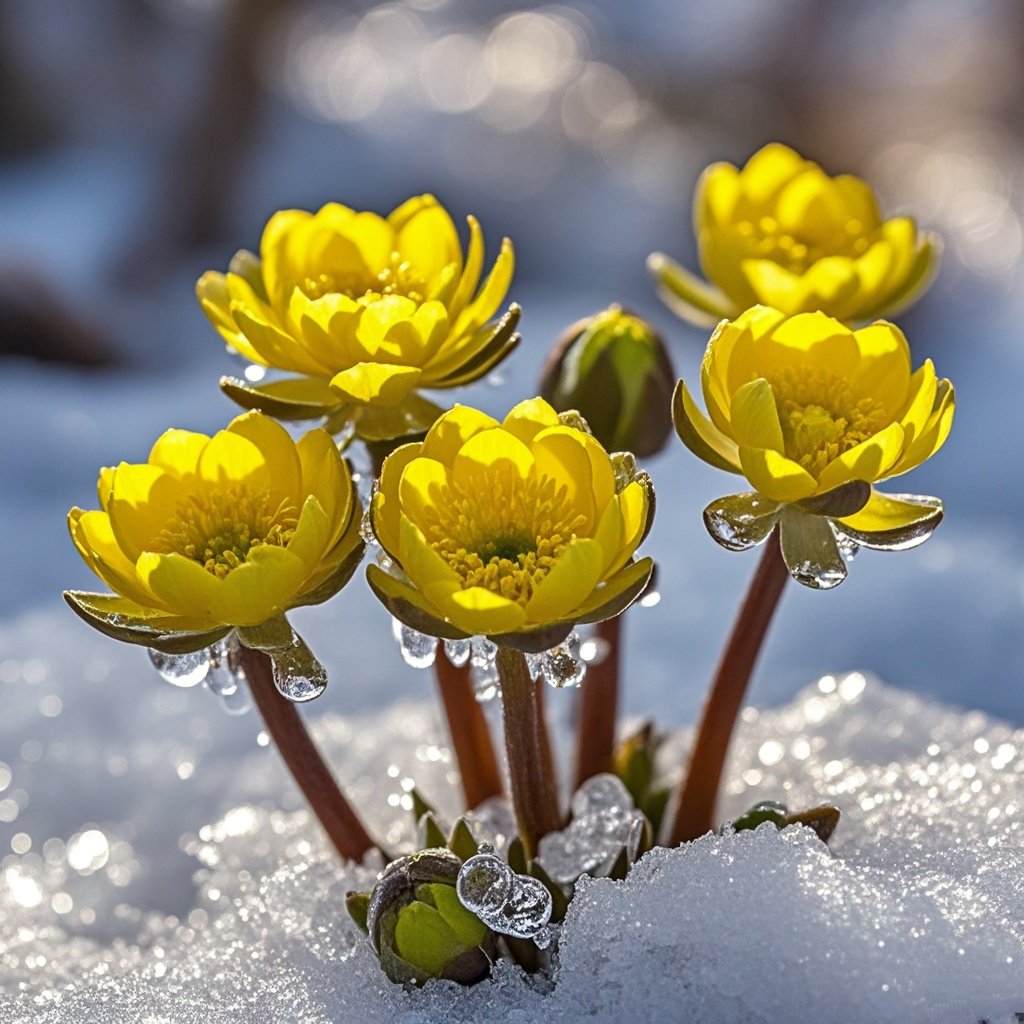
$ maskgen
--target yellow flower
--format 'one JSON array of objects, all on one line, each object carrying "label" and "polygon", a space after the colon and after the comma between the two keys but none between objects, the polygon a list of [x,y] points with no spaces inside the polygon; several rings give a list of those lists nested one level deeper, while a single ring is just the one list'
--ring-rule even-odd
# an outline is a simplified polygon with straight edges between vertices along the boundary
[{"label": "yellow flower", "polygon": [[346,466],[329,434],[314,429],[295,443],[282,426],[256,411],[241,415],[212,437],[183,430],[168,430],[155,443],[145,464],[123,464],[101,470],[98,483],[100,510],[72,509],[68,516],[72,539],[85,562],[117,595],[66,593],[70,605],[91,624],[114,637],[175,653],[207,646],[236,627],[261,625],[294,606],[319,603],[337,591],[354,572],[362,553],[359,504]]},{"label": "yellow flower", "polygon": [[856,332],[820,312],[790,316],[759,305],[716,328],[703,359],[701,384],[709,417],[698,408],[682,380],[675,390],[673,413],[677,432],[690,451],[712,465],[745,476],[757,492],[714,501],[705,511],[705,523],[717,541],[737,551],[763,541],[780,522],[783,553],[794,576],[811,586],[832,587],[846,575],[840,547],[903,548],[924,541],[942,517],[939,499],[879,494],[871,484],[905,473],[930,457],[946,440],[954,413],[954,392],[949,380],[938,379],[930,359],[912,373],[908,343],[898,328],[881,320]]},{"label": "yellow flower", "polygon": [[863,321],[904,310],[926,289],[936,269],[939,246],[936,236],[920,233],[914,220],[904,216],[883,220],[871,187],[849,174],[830,178],[821,168],[782,144],[771,143],[755,154],[741,171],[726,162],[707,167],[696,187],[694,221],[701,265],[710,285],[698,279],[663,254],[653,254],[648,265],[660,283],[662,296],[677,314],[697,324],[710,326],[723,317],[733,317],[758,302],[791,314],[820,311],[846,322]]},{"label": "yellow flower", "polygon": [[255,386],[227,377],[221,385],[240,404],[283,418],[304,419],[333,414],[335,424],[354,419],[361,436],[377,440],[424,430],[440,411],[415,393],[418,388],[444,389],[465,384],[485,374],[511,351],[519,339],[513,332],[520,311],[513,305],[499,322],[490,322],[508,291],[514,264],[513,248],[507,237],[487,279],[479,289],[485,247],[478,221],[469,216],[470,244],[465,256],[451,217],[432,195],[410,198],[386,217],[330,203],[315,213],[293,210],[275,213],[263,231],[259,257],[244,251],[236,255],[227,274],[206,272],[196,286],[203,310],[229,346],[253,362],[299,375]]},{"label": "yellow flower", "polygon": [[376,594],[398,619],[418,630],[449,639],[484,634],[525,651],[542,651],[564,640],[573,623],[598,621],[618,614],[645,589],[653,565],[649,558],[633,563],[632,554],[648,530],[653,508],[648,477],[637,472],[631,456],[610,457],[589,432],[566,425],[541,398],[519,403],[501,422],[469,407],[457,406],[437,421],[422,443],[404,444],[386,459],[372,507],[374,529],[380,544],[405,574],[399,578],[370,565],[367,576]]}]

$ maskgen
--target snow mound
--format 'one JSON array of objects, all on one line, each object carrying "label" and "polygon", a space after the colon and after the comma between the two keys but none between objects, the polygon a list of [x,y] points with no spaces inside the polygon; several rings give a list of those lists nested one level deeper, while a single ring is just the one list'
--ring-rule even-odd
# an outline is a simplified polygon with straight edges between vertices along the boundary
[{"label": "snow mound", "polygon": [[[19,621],[16,636],[0,636],[0,689],[7,705],[0,723],[0,844],[11,850],[0,864],[0,1023],[35,1024],[322,1024],[344,1022],[699,1022],[1014,1022],[1024,1009],[1024,857],[1020,825],[1024,796],[1024,734],[984,715],[957,711],[855,674],[823,678],[780,710],[746,712],[733,752],[725,815],[771,797],[799,808],[828,798],[844,810],[831,849],[800,828],[708,836],[685,847],[648,853],[624,882],[586,881],[562,928],[553,980],[525,978],[513,965],[500,965],[493,979],[469,990],[441,982],[411,993],[389,983],[343,909],[346,890],[370,886],[378,864],[338,866],[269,750],[257,745],[258,722],[218,714],[213,695],[158,684],[139,653],[90,636],[65,648],[41,643],[54,620],[42,615]],[[329,714],[315,721],[318,740],[373,828],[392,845],[409,841],[411,779],[446,815],[456,811],[457,781],[436,714],[427,703],[406,703],[360,718]],[[665,756],[679,758],[688,739],[680,735]],[[48,650],[47,656],[21,657],[18,650]]]}]

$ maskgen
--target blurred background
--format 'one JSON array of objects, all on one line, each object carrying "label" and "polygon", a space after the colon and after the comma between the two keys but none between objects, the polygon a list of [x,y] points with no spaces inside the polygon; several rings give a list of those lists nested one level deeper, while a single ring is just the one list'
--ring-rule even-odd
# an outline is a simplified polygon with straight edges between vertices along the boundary
[{"label": "blurred background", "polygon": [[[783,700],[820,673],[860,667],[896,685],[1024,722],[1024,589],[1020,404],[1024,187],[1024,6],[1017,0],[772,0],[644,0],[523,6],[501,0],[401,0],[386,3],[289,0],[6,0],[0,8],[0,510],[4,638],[0,684],[15,700],[43,700],[46,675],[25,643],[86,644],[86,630],[59,605],[62,587],[95,587],[65,535],[66,508],[93,503],[97,467],[141,458],[168,425],[217,430],[237,411],[217,390],[217,375],[237,370],[194,302],[193,282],[205,268],[223,269],[237,247],[256,248],[266,218],[279,207],[316,208],[329,199],[385,213],[415,192],[435,192],[461,224],[468,212],[479,216],[493,252],[502,233],[515,240],[518,267],[510,297],[523,305],[523,346],[495,379],[458,395],[498,413],[532,392],[542,356],[563,326],[616,300],[649,319],[665,334],[679,375],[693,378],[707,337],[660,307],[643,262],[656,249],[696,266],[689,205],[700,169],[716,159],[740,163],[768,140],[786,141],[833,173],[862,174],[880,191],[887,212],[908,211],[946,240],[942,270],[930,293],[901,320],[919,362],[928,355],[959,388],[957,421],[944,452],[896,488],[944,496],[948,519],[925,547],[902,555],[863,554],[840,590],[826,595],[790,588],[751,696],[762,705]],[[629,616],[634,656],[626,707],[671,722],[691,721],[755,557],[725,554],[704,535],[699,511],[732,483],[674,445],[649,465],[659,491],[659,518],[649,546],[661,563],[661,604]],[[428,679],[401,664],[383,613],[358,579],[340,598],[299,618],[324,661],[350,666],[318,706],[345,712],[431,692]],[[138,651],[139,693],[161,686]],[[192,712],[215,715],[207,694],[188,692]]]}]

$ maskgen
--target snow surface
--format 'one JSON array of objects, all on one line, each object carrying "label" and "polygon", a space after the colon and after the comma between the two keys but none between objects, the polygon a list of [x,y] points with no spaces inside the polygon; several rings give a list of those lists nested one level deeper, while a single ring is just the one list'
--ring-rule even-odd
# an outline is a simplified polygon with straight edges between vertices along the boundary
[{"label": "snow surface", "polygon": [[[1024,806],[1024,733],[980,713],[963,713],[854,674],[825,677],[779,710],[744,712],[724,814],[773,797],[798,807],[828,798],[842,807],[843,818],[830,850],[804,829],[726,835],[647,855],[626,881],[584,884],[562,929],[553,983],[523,977],[509,964],[473,990],[438,982],[412,994],[389,983],[343,909],[344,892],[371,884],[375,866],[339,868],[272,753],[254,742],[256,719],[224,715],[210,692],[177,689],[159,681],[142,652],[81,633],[63,614],[36,612],[0,629],[0,679],[6,712],[0,723],[0,815],[13,849],[0,863],[0,1022],[79,1024],[110,1020],[129,1024],[504,1021],[919,1021],[942,1022],[1011,1021],[1024,1007],[1024,859],[1020,808]],[[400,702],[360,716],[322,715],[314,726],[326,753],[373,828],[392,845],[410,840],[409,778],[448,816],[459,791],[440,722],[431,703]],[[679,734],[665,753],[670,762],[682,754],[687,738]]]}]

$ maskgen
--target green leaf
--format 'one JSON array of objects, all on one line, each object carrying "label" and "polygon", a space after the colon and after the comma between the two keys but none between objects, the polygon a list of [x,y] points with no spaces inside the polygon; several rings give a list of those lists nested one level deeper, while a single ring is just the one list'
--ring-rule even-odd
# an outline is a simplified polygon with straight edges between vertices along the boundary
[{"label": "green leaf", "polygon": [[733,830],[738,831],[753,830],[765,822],[769,822],[779,829],[783,828],[790,821],[787,808],[782,804],[775,801],[767,800],[756,804],[730,823]]},{"label": "green leaf", "polygon": [[371,893],[350,891],[345,895],[346,908],[350,916],[363,933],[368,933],[367,917]]},{"label": "green leaf", "polygon": [[520,836],[516,835],[512,839],[509,844],[506,854],[506,858],[509,865],[516,874],[524,874],[528,873],[529,865],[525,846]]},{"label": "green leaf", "polygon": [[787,824],[800,824],[812,829],[826,845],[839,822],[841,815],[840,810],[833,805],[827,804],[811,808],[803,811],[792,813],[787,816]]},{"label": "green leaf", "polygon": [[425,903],[415,902],[399,912],[395,927],[395,948],[400,957],[431,977],[440,977],[447,964],[465,952],[465,946],[439,912]]},{"label": "green leaf", "polygon": [[478,853],[478,844],[464,818],[459,818],[454,825],[446,846],[464,862]]},{"label": "green leaf", "polygon": [[277,419],[291,421],[318,419],[329,415],[341,405],[340,397],[331,391],[325,381],[314,378],[290,378],[257,384],[251,384],[235,377],[225,376],[220,379],[221,390],[242,408],[258,410]]},{"label": "green leaf", "polygon": [[418,840],[421,847],[429,849],[447,846],[447,838],[436,817],[432,812],[427,811],[418,817]]},{"label": "green leaf", "polygon": [[[418,789],[414,788],[410,794],[413,806],[413,812],[415,820],[419,821],[424,814],[431,814],[436,816],[436,811],[424,798]],[[438,845],[445,846],[444,842]]]},{"label": "green leaf", "polygon": [[428,381],[431,388],[450,388],[470,383],[488,372],[506,358],[519,345],[520,337],[515,332],[521,313],[521,307],[513,302],[499,320],[486,324],[475,333],[467,348],[475,353],[440,379]]},{"label": "green leaf", "polygon": [[250,626],[238,627],[237,636],[240,643],[250,649],[266,652],[275,651],[290,647],[297,636],[284,615],[279,615],[256,626]]},{"label": "green leaf", "polygon": [[729,300],[717,289],[696,277],[664,254],[654,253],[648,258],[647,266],[657,282],[659,296],[679,317],[699,327],[714,327],[721,319],[733,316],[736,311],[732,309]]},{"label": "green leaf", "polygon": [[172,655],[191,653],[211,646],[231,632],[232,626],[197,629],[187,627],[193,620],[171,616],[163,612],[145,609],[116,595],[98,594],[76,591],[65,591],[63,595],[66,602],[86,623],[105,635],[117,640],[154,649]]},{"label": "green leaf", "polygon": [[367,582],[374,594],[395,618],[419,632],[445,639],[467,639],[469,635],[424,608],[426,601],[421,594],[408,584],[385,572],[372,562],[366,569]]},{"label": "green leaf", "polygon": [[653,559],[647,557],[626,565],[594,592],[573,617],[574,622],[588,624],[615,617],[624,611],[646,591],[654,569]]},{"label": "green leaf", "polygon": [[417,393],[413,392],[396,405],[383,407],[370,405],[360,406],[349,405],[340,413],[353,423],[358,437],[366,442],[405,441],[412,435],[422,434],[429,430],[438,417],[442,415],[445,410]]},{"label": "green leaf", "polygon": [[890,495],[875,491],[870,501],[861,512],[834,524],[840,532],[862,546],[879,550],[906,550],[917,546],[929,538],[943,518],[942,500],[933,497],[902,494]]},{"label": "green leaf", "polygon": [[801,500],[798,504],[803,511],[815,515],[839,518],[852,515],[860,511],[868,502],[872,493],[871,483],[861,480],[854,480],[843,484],[825,493]]},{"label": "green leaf", "polygon": [[605,876],[611,879],[620,881],[625,879],[629,872],[631,864],[627,849],[623,847]]}]

